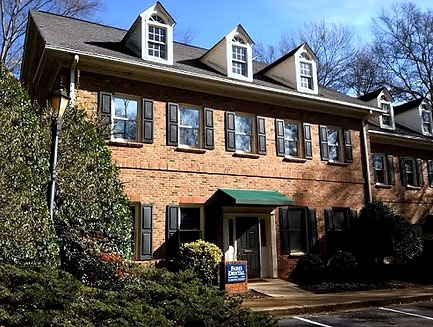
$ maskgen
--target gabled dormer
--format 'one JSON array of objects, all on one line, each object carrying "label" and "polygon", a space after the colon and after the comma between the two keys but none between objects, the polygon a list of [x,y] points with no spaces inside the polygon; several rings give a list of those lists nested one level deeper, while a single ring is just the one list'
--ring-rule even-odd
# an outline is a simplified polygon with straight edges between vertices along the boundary
[{"label": "gabled dormer", "polygon": [[199,59],[205,64],[223,74],[231,78],[253,82],[252,52],[252,47],[254,43],[245,30],[241,25],[238,25]]},{"label": "gabled dormer", "polygon": [[173,29],[176,23],[159,1],[141,13],[130,28],[122,41],[128,49],[129,49],[135,54],[145,60],[153,61],[173,65]]},{"label": "gabled dormer", "polygon": [[359,99],[366,102],[371,105],[381,109],[385,112],[375,119],[375,123],[379,125],[382,128],[386,129],[395,130],[395,125],[394,108],[392,103],[393,99],[387,88],[383,87],[363,95],[359,97]]},{"label": "gabled dormer", "polygon": [[414,100],[396,107],[395,106],[396,121],[400,124],[406,127],[421,133],[426,136],[433,136],[432,111],[432,107],[430,102],[425,98],[421,98]]},{"label": "gabled dormer", "polygon": [[304,43],[299,46],[266,67],[260,72],[268,77],[297,90],[297,91],[305,93],[318,94],[317,64],[318,60],[316,56],[307,43]]}]

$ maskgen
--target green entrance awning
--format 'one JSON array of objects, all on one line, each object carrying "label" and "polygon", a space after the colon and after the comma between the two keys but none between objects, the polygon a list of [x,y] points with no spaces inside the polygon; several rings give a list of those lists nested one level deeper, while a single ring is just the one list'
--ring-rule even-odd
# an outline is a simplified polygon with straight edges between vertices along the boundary
[{"label": "green entrance awning", "polygon": [[233,199],[235,205],[252,205],[275,206],[285,206],[294,204],[294,200],[285,195],[275,191],[259,190],[228,189],[218,189]]}]

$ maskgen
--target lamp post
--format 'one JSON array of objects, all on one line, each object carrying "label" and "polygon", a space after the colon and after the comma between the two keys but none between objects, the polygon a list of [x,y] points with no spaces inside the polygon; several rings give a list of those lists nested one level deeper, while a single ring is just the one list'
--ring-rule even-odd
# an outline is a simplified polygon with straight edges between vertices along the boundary
[{"label": "lamp post", "polygon": [[48,203],[50,214],[51,221],[54,223],[53,217],[54,213],[54,206],[55,186],[57,174],[56,166],[57,164],[57,157],[59,137],[63,122],[63,116],[66,109],[68,105],[70,99],[61,80],[58,88],[51,93],[50,98],[50,102],[53,113],[52,130],[52,138],[50,160],[50,172],[51,178],[48,193]]}]

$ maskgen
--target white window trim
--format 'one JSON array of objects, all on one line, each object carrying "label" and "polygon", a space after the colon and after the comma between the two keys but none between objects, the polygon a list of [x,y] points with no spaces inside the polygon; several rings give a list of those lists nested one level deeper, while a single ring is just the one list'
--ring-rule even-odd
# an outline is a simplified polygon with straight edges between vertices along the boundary
[{"label": "white window trim", "polygon": [[[239,149],[237,149],[237,144],[236,146],[235,153],[242,154],[246,154],[244,153],[251,154],[255,154],[257,153],[256,140],[257,135],[255,134],[257,133],[256,128],[256,116],[251,114],[240,112],[235,112],[235,122],[237,116],[244,116],[249,117],[252,119],[252,123],[251,128],[252,126],[251,137],[251,152],[247,152]],[[238,133],[236,130],[236,123],[235,125],[235,138],[236,140],[236,135],[249,135],[245,133]]]},{"label": "white window trim", "polygon": [[[284,120],[284,127],[285,129],[285,124],[296,124],[298,128],[298,141],[297,139],[298,147],[298,155],[296,156],[290,155],[286,153],[285,152],[285,157],[288,158],[303,158],[304,156],[303,150],[304,152],[303,145],[304,140],[303,135],[303,127],[302,123],[298,121],[288,120]],[[286,141],[286,136],[285,134],[284,141],[285,143]],[[285,151],[287,150],[287,149],[285,144],[284,143]]]},{"label": "white window trim", "polygon": [[[226,37],[226,51],[227,73],[227,77],[250,82],[254,81],[253,80],[252,59],[252,45],[246,40],[244,36],[239,33],[235,29],[230,33]],[[234,58],[232,57],[233,51],[233,46],[244,47],[246,50],[246,76],[241,74],[233,73],[232,68]],[[245,44],[241,44],[240,42],[234,41],[234,37],[238,37],[244,40]],[[241,62],[242,61],[236,60],[235,61]]]},{"label": "white window trim", "polygon": [[[151,18],[153,15],[157,15],[161,17],[165,22],[169,21],[167,17],[157,12],[152,12],[142,16],[142,29],[141,33],[142,53],[142,59],[166,64],[173,65],[173,26],[168,24],[163,24],[156,21],[152,21]],[[149,41],[160,45],[157,41],[149,40],[149,26],[152,26],[166,29],[166,43],[165,41],[166,49],[166,59],[154,56],[149,55]]]},{"label": "white window trim", "polygon": [[[141,103],[140,98],[134,96],[116,93],[113,93],[111,99],[111,130],[112,132],[110,138],[111,141],[130,142],[139,142],[141,133]],[[117,137],[114,136],[114,130],[115,120],[119,120],[130,121],[129,119],[121,117],[115,117],[115,98],[124,98],[136,101],[137,103],[137,111],[136,122],[137,126],[136,131],[136,136],[135,140],[126,139]]]},{"label": "white window trim", "polygon": [[384,93],[383,90],[378,97],[378,106],[381,110],[382,106],[382,104],[388,104],[390,108],[390,112],[389,113],[391,122],[391,126],[385,125],[383,123],[382,115],[379,116],[379,120],[380,126],[381,128],[391,130],[395,130],[395,119],[393,106],[391,100],[387,100],[389,101],[382,100],[383,97],[387,98]]},{"label": "white window trim", "polygon": [[[419,187],[415,185],[418,177],[417,176],[417,162],[415,158],[411,157],[404,157],[404,167],[406,179],[406,188],[407,186],[412,187]],[[412,162],[413,172],[412,170],[414,184],[412,184],[408,183],[407,176],[407,171],[405,165],[406,161],[410,161]]]},{"label": "white window trim", "polygon": [[391,184],[389,184],[388,173],[388,166],[387,157],[384,153],[380,153],[374,152],[373,154],[372,152],[372,157],[376,155],[376,156],[380,156],[382,159],[382,164],[383,168],[382,169],[384,176],[384,183],[376,182],[375,177],[375,172],[376,170],[374,165],[374,161],[372,158],[373,168],[372,166],[373,172],[373,176],[375,181],[375,185],[385,185],[387,186]]},{"label": "white window trim", "polygon": [[[333,126],[327,126],[328,135],[328,157],[330,157],[330,151],[329,134],[329,130],[337,130],[338,134],[338,155],[339,159],[337,160],[329,159],[328,162],[332,163],[336,162],[337,163],[345,162],[344,151],[344,146],[343,129],[339,127]],[[336,145],[331,145],[334,146]]]},{"label": "white window trim", "polygon": [[[149,37],[150,32],[149,27],[154,27],[162,29],[166,30],[165,31],[165,42],[153,40],[148,39],[146,46],[147,46],[147,55],[158,60],[162,60],[166,61],[167,60],[168,56],[168,47],[167,40],[168,38],[167,33],[168,35],[168,30],[166,25],[155,21],[149,21],[147,28],[147,37]],[[148,53],[149,51],[149,43],[152,43],[160,45],[164,45],[166,48],[166,56],[167,58],[157,57],[159,56],[153,56]]]},{"label": "white window trim", "polygon": [[[179,104],[178,117],[178,146],[179,148],[183,148],[202,149],[203,147],[203,132],[204,124],[202,120],[203,120],[203,108],[197,106],[185,104],[186,103],[182,104]],[[188,126],[182,125],[181,126],[180,114],[181,108],[192,109],[198,110],[199,112],[199,135],[198,146],[192,146],[184,144],[181,144],[180,139],[180,128],[192,128]]]},{"label": "white window trim", "polygon": [[[184,208],[199,208],[200,210],[200,239],[204,239],[205,233],[205,210],[204,205],[200,204],[179,204],[178,215],[179,219],[178,220],[178,226],[179,234],[181,231],[180,227],[181,225],[181,209]],[[188,230],[183,230],[186,231]]]},{"label": "white window trim", "polygon": [[[300,92],[314,94],[318,94],[317,66],[316,61],[312,59],[308,60],[302,57],[302,54],[306,53],[308,57],[312,57],[311,56],[306,49],[302,48],[295,55],[296,82],[297,90]],[[303,87],[301,83],[301,76],[306,76],[301,74],[301,62],[311,64],[311,79],[312,89]]]},{"label": "white window trim", "polygon": [[[433,136],[433,120],[432,109],[429,105],[424,102],[419,106],[419,112],[421,120],[421,131],[423,135],[429,136]],[[428,112],[430,116],[430,133],[424,131],[424,124],[423,115],[422,115],[424,111]],[[428,107],[426,108],[428,109],[424,109],[424,106]]]}]

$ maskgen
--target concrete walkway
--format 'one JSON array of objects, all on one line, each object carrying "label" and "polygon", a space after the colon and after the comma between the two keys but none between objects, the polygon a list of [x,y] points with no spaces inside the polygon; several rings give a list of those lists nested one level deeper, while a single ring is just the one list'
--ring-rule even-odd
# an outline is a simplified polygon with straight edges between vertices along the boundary
[{"label": "concrete walkway", "polygon": [[293,284],[279,279],[261,281],[248,284],[248,288],[269,296],[268,298],[255,299],[245,300],[243,305],[250,308],[255,311],[267,312],[276,317],[323,312],[338,311],[348,310],[376,306],[385,306],[393,304],[406,303],[421,301],[433,300],[433,285],[398,289],[379,290],[341,293],[315,294],[300,289]]}]

